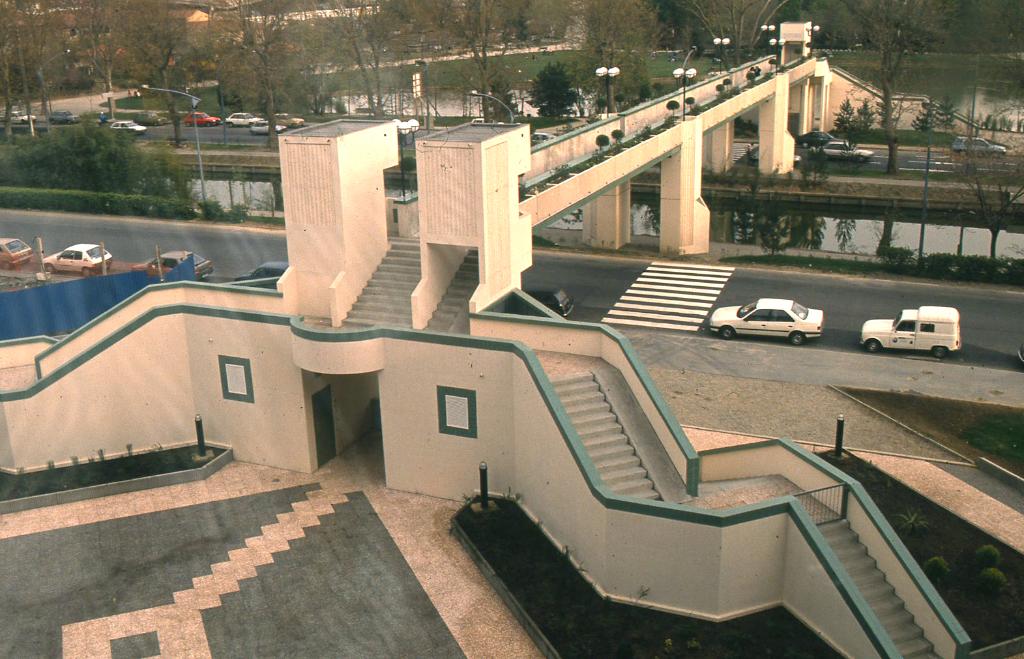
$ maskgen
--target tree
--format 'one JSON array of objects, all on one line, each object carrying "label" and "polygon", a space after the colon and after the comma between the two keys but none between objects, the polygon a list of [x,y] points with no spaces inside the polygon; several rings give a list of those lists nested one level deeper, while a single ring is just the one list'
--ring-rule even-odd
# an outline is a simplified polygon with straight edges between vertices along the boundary
[{"label": "tree", "polygon": [[[627,105],[651,93],[646,60],[653,37],[652,29],[656,22],[647,0],[582,0],[581,17],[585,35],[575,66],[575,75],[580,86],[597,93],[598,98],[605,98],[605,105],[610,113],[615,111],[616,97],[621,96]],[[618,67],[621,73],[611,82],[612,98],[606,98],[606,82],[593,74],[598,67]]]},{"label": "tree", "polygon": [[948,13],[948,0],[843,0],[848,9],[859,21],[860,37],[865,45],[878,51],[880,88],[882,95],[880,105],[880,122],[885,134],[888,151],[887,173],[898,172],[898,143],[896,130],[902,108],[896,96],[904,69],[905,58],[910,53],[927,49],[938,41]]},{"label": "tree", "polygon": [[841,104],[836,114],[833,119],[833,130],[840,135],[846,136],[847,133],[852,130],[856,120],[856,112],[848,96]]},{"label": "tree", "polygon": [[937,128],[938,122],[938,116],[937,107],[929,101],[925,101],[921,103],[921,108],[912,121],[912,127],[919,132],[924,132],[933,131]]},{"label": "tree", "polygon": [[[113,81],[115,70],[123,56],[124,40],[124,27],[120,22],[120,17],[126,8],[129,0],[72,0],[71,8],[75,16],[75,22],[80,39],[86,46],[86,54],[100,76],[105,92],[109,95],[113,90]],[[115,108],[112,99],[109,105],[111,119],[115,118]]]},{"label": "tree", "polygon": [[564,63],[560,61],[546,64],[538,73],[533,82],[530,94],[530,103],[537,108],[541,116],[564,116],[569,114],[572,107],[576,102],[576,91],[572,85],[572,80],[568,69]]},{"label": "tree", "polygon": [[1019,211],[1020,204],[1024,201],[1024,166],[1018,165],[1017,171],[990,175],[978,166],[978,160],[983,159],[983,155],[968,150],[960,183],[977,204],[976,216],[984,227],[990,231],[990,258],[997,258],[997,244],[1000,233],[1009,225]]},{"label": "tree", "polygon": [[687,7],[709,33],[715,36],[725,36],[730,37],[735,48],[742,51],[750,51],[761,37],[760,25],[772,23],[781,9],[787,5],[788,0],[684,0]]},{"label": "tree", "polygon": [[857,145],[874,124],[875,120],[875,113],[868,101],[864,100],[858,108],[854,109],[853,105],[849,98],[845,98],[834,118],[833,125],[834,131],[841,136],[850,144],[851,148]]}]

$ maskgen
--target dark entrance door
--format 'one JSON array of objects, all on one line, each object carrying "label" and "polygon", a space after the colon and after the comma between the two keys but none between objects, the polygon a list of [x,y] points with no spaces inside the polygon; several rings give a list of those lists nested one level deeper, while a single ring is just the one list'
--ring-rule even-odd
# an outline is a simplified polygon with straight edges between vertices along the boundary
[{"label": "dark entrance door", "polygon": [[336,456],[336,444],[331,387],[327,386],[312,395],[313,416],[318,468]]}]

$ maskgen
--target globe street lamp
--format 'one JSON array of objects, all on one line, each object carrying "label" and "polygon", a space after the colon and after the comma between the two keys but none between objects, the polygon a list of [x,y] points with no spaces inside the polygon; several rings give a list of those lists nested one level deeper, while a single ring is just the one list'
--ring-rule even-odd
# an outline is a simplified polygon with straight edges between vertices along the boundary
[{"label": "globe street lamp", "polygon": [[776,54],[774,60],[776,74],[783,64],[781,63],[783,49],[785,42],[783,39],[773,39],[768,42]]},{"label": "globe street lamp", "polygon": [[718,48],[719,54],[719,58],[724,68],[728,69],[725,59],[725,49],[731,43],[731,39],[728,37],[715,37],[713,40],[714,45]]},{"label": "globe street lamp", "polygon": [[600,78],[604,78],[606,90],[606,116],[614,111],[614,101],[611,94],[611,88],[612,78],[619,76],[620,70],[617,66],[607,67],[601,66],[595,70],[595,74]]},{"label": "globe street lamp", "polygon": [[399,152],[402,190],[402,201],[406,201],[406,162],[403,152],[403,148],[411,135],[412,144],[415,145],[415,132],[418,131],[420,124],[416,119],[405,121],[395,120],[399,136]]},{"label": "globe street lamp", "polygon": [[687,81],[693,79],[697,74],[697,70],[693,68],[686,69],[681,67],[674,70],[672,73],[681,86],[682,90],[682,116],[685,120],[686,112],[686,91]]},{"label": "globe street lamp", "polygon": [[[142,88],[147,90],[161,92],[183,96],[191,100],[192,116],[196,145],[197,159],[200,177],[202,201],[205,207],[207,200],[205,184],[205,180],[198,127],[198,121],[195,115],[196,109],[201,99],[185,92],[169,89],[153,87],[143,84]],[[275,126],[272,120],[270,126],[270,130],[274,130]]]},{"label": "globe street lamp", "polygon": [[769,40],[770,45],[770,39],[773,39],[777,26],[773,25],[764,24],[760,26],[761,34],[763,35],[767,35]]},{"label": "globe street lamp", "polygon": [[820,30],[820,26],[816,24],[806,27],[807,38],[807,42],[809,51],[813,52],[813,38],[817,35]]}]

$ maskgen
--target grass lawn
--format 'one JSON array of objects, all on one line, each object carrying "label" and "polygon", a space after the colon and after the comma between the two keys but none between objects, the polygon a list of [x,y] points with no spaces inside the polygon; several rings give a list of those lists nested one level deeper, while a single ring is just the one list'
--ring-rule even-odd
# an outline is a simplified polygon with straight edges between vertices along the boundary
[{"label": "grass lawn", "polygon": [[792,267],[823,272],[828,272],[848,274],[868,274],[885,272],[883,264],[875,262],[807,256],[797,256],[781,254],[763,254],[761,255],[748,255],[725,257],[719,260],[724,263],[736,263]]},{"label": "grass lawn", "polygon": [[839,656],[813,633],[781,607],[721,623],[714,623],[607,601],[600,597],[516,504],[509,501],[497,500],[498,510],[480,514],[467,507],[458,513],[455,520],[562,657],[591,657],[640,658],[688,656],[712,658],[749,657],[825,658]]},{"label": "grass lawn", "polygon": [[[1024,556],[860,459],[847,455],[837,461],[830,452],[819,455],[861,482],[918,563],[923,565],[930,558],[940,555],[948,564],[951,572],[935,584],[939,593],[972,639],[974,650],[1024,635]],[[1009,581],[1006,588],[997,596],[987,595],[977,586],[980,569],[974,554],[983,545],[993,545],[1001,555],[1000,569]],[[913,512],[921,514],[928,526],[914,533],[901,523],[901,516]]]},{"label": "grass lawn", "polygon": [[[897,131],[898,145],[903,146],[926,147],[928,143],[928,136],[926,132],[902,129]],[[937,157],[939,149],[948,149],[955,138],[955,134],[933,130],[931,137],[931,142],[933,150],[933,157]],[[859,144],[885,145],[887,142],[884,130],[880,128],[874,128],[865,132],[859,139]],[[882,152],[875,155],[886,156],[888,152]]]},{"label": "grass lawn", "polygon": [[[1024,410],[996,404],[936,398],[914,394],[847,388],[846,392],[960,453],[971,458],[985,457],[1024,478]],[[1014,355],[1007,359],[1017,359]]]}]

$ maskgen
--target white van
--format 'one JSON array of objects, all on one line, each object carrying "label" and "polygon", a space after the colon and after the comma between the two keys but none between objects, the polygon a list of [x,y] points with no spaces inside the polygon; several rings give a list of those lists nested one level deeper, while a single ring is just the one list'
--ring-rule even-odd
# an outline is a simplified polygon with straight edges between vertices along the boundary
[{"label": "white van", "polygon": [[865,322],[862,327],[860,342],[868,352],[877,352],[883,348],[930,351],[933,356],[940,359],[952,351],[961,349],[960,316],[958,310],[950,307],[923,306],[919,308],[903,310],[896,319],[876,319]]}]

